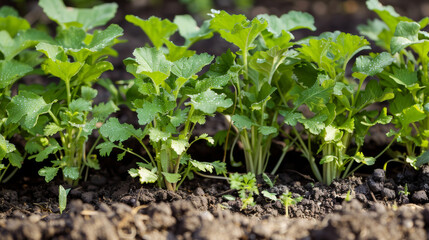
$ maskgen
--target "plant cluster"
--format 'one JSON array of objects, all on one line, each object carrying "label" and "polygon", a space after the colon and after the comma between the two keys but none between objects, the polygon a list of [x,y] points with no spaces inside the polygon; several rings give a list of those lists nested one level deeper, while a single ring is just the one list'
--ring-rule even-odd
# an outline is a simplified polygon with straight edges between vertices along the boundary
[{"label": "plant cluster", "polygon": [[[429,23],[429,17],[416,22],[400,15],[390,6],[384,6],[376,0],[367,0],[367,7],[381,17],[358,28],[362,36],[336,31],[297,40],[293,33],[297,30],[315,31],[314,18],[308,13],[292,11],[281,16],[262,14],[252,19],[222,11],[212,10],[210,17],[200,25],[189,15],[176,16],[173,21],[152,17],[145,19],[129,14],[125,19],[141,29],[150,41],[137,49],[123,63],[133,78],[115,83],[102,77],[105,72],[113,70],[109,57],[118,57],[114,46],[122,42],[123,29],[117,25],[108,23],[115,15],[117,5],[113,3],[99,5],[89,9],[67,8],[61,0],[40,0],[39,4],[45,13],[58,27],[53,35],[34,29],[10,7],[0,8],[0,85],[1,89],[0,132],[0,181],[7,181],[26,159],[33,159],[38,162],[49,161],[38,173],[48,182],[60,173],[68,183],[76,185],[82,179],[86,179],[90,169],[100,169],[98,154],[103,157],[116,153],[119,161],[127,154],[140,160],[136,167],[129,170],[131,177],[138,177],[141,183],[156,183],[160,187],[175,191],[183,182],[196,174],[205,176],[210,173],[227,176],[226,153],[229,148],[231,165],[237,166],[233,156],[234,149],[241,148],[247,175],[230,175],[231,188],[238,189],[245,206],[253,204],[253,194],[260,194],[253,176],[266,172],[268,166],[273,166],[271,173],[275,174],[291,148],[300,151],[309,164],[317,180],[329,185],[334,179],[347,177],[363,165],[372,165],[386,151],[393,156],[391,161],[405,162],[416,168],[429,161],[429,95],[428,91],[429,35],[424,29]],[[395,127],[386,135],[392,137],[391,143],[376,156],[366,156],[362,151],[371,126],[391,124]],[[200,139],[212,144],[224,144],[225,159],[213,162],[198,161],[188,154],[189,148]],[[192,50],[194,43],[211,38],[216,34],[235,47],[217,57]],[[222,116],[230,127],[214,136],[192,134],[196,126],[205,124],[207,117]],[[126,105],[136,116],[136,122],[125,123],[110,115],[118,110],[118,105]],[[286,207],[299,201],[287,193],[277,198],[266,191],[262,193],[268,198],[282,201]],[[95,84],[105,87],[112,97],[105,102],[94,101],[98,94]],[[27,75],[36,75],[40,78],[50,79],[42,84],[15,82]],[[282,143],[283,151],[277,160],[272,158],[270,149],[274,141]],[[386,51],[365,55],[371,48],[368,38]],[[393,143],[404,144],[406,152],[387,151]],[[183,44],[174,43],[171,37],[175,34],[183,38]],[[131,139],[140,144],[138,149],[132,149],[127,145]]]}]

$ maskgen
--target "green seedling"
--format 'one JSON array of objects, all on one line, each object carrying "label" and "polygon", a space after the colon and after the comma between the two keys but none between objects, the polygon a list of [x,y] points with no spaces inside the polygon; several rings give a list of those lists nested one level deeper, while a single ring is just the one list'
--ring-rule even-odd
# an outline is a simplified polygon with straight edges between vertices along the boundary
[{"label": "green seedling", "polygon": [[243,209],[247,208],[247,206],[253,206],[255,205],[254,198],[254,194],[259,194],[259,191],[257,186],[257,182],[254,174],[252,173],[243,174],[243,175],[236,173],[229,175],[230,188],[238,190],[239,196],[243,203],[242,208]]},{"label": "green seedling", "polygon": [[59,187],[59,205],[60,215],[64,211],[67,205],[67,196],[71,189],[64,189],[64,188],[61,184]]},{"label": "green seedling", "polygon": [[300,202],[303,198],[304,197],[300,196],[293,198],[291,192],[284,192],[279,198],[279,199],[285,207],[285,213],[286,217],[289,217],[289,206],[294,205]]},{"label": "green seedling", "polygon": [[410,192],[408,190],[408,185],[406,184],[405,183],[404,190],[399,191],[399,194],[401,194],[405,196],[409,196],[410,194]]}]

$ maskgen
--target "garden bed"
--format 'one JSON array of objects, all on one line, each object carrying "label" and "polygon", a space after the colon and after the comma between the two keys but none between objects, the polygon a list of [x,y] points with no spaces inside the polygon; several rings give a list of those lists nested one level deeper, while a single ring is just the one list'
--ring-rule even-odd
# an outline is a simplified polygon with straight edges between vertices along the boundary
[{"label": "garden bed", "polygon": [[[99,175],[93,175],[89,181],[74,189],[69,194],[69,203],[63,213],[59,215],[58,204],[58,185],[54,183],[46,184],[29,179],[11,184],[0,191],[0,239],[426,239],[429,222],[429,206],[423,204],[429,202],[426,193],[428,187],[429,167],[425,167],[418,172],[411,170],[386,179],[380,168],[368,177],[353,177],[343,180],[335,181],[330,187],[314,182],[295,173],[280,173],[273,189],[260,180],[258,188],[276,192],[283,192],[287,189],[304,197],[297,205],[290,206],[290,218],[284,216],[285,208],[278,202],[270,202],[261,196],[256,199],[257,205],[241,210],[241,200],[231,201],[221,197],[227,194],[237,196],[235,191],[231,191],[225,182],[199,178],[191,181],[179,191],[173,192],[142,185],[133,179]],[[409,195],[402,193],[404,183],[408,183]],[[346,201],[348,191],[351,195]]]},{"label": "garden bed", "polygon": [[[213,11],[203,24],[203,15],[178,16],[198,6],[166,0],[150,9],[148,2],[133,1],[107,4],[88,10],[75,9],[74,14],[58,0],[40,0],[40,9],[35,1],[16,6],[30,22],[20,17],[16,10],[0,8],[0,72],[1,82],[0,107],[0,182],[6,181],[0,185],[0,239],[340,239],[428,239],[429,229],[429,130],[429,57],[428,17],[416,22],[399,14],[419,19],[429,13],[429,5],[424,1],[407,9],[400,7],[397,12],[375,0],[367,0],[367,6],[357,1],[285,1],[290,9],[286,9],[284,1],[256,2],[250,8],[231,1],[213,1],[214,6],[228,11]],[[248,16],[233,14],[244,10]],[[378,16],[381,20],[365,21]]]}]

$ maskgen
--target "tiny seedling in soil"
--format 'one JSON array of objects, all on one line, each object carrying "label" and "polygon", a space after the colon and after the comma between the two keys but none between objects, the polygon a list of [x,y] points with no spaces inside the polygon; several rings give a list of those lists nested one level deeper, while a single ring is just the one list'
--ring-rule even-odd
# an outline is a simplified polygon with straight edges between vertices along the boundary
[{"label": "tiny seedling in soil", "polygon": [[68,193],[69,193],[71,189],[65,189],[61,184],[59,187],[59,209],[61,214],[65,209],[67,205],[67,199]]}]

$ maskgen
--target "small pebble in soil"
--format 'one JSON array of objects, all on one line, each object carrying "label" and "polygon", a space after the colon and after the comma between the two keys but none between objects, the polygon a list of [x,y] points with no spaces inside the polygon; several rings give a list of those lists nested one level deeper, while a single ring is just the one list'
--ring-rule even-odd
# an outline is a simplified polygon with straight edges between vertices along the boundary
[{"label": "small pebble in soil", "polygon": [[385,171],[382,169],[375,169],[372,175],[372,177],[375,181],[379,182],[383,182],[385,179]]},{"label": "small pebble in soil", "polygon": [[411,198],[412,202],[417,203],[424,203],[428,202],[428,197],[425,191],[423,190],[418,191],[414,192]]},{"label": "small pebble in soil", "polygon": [[368,185],[371,191],[375,193],[379,193],[383,190],[384,186],[383,188],[383,183],[379,182],[377,182],[371,178],[369,178],[368,181]]},{"label": "small pebble in soil", "polygon": [[83,202],[88,203],[92,202],[96,194],[94,193],[96,192],[86,192],[82,194],[81,198]]},{"label": "small pebble in soil", "polygon": [[388,199],[388,200],[392,200],[395,199],[396,195],[395,191],[391,189],[387,188],[384,188],[382,191],[382,197]]},{"label": "small pebble in soil", "polygon": [[199,196],[204,196],[205,192],[204,191],[201,187],[197,187],[194,191],[194,195]]}]

